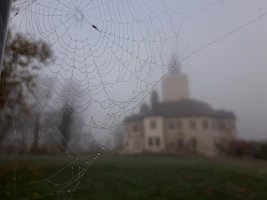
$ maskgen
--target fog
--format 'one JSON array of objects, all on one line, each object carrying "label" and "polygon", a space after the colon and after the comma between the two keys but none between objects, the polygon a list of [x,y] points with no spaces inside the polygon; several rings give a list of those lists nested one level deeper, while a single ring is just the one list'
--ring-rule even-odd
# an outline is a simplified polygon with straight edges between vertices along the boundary
[{"label": "fog", "polygon": [[[231,110],[237,115],[238,136],[242,138],[259,140],[262,139],[267,139],[267,108],[266,104],[267,100],[266,86],[267,82],[265,77],[267,73],[267,42],[266,37],[267,33],[266,22],[267,2],[263,0],[250,1],[252,0],[220,1],[205,0],[201,2],[197,0],[163,1],[153,3],[147,0],[147,4],[158,13],[167,9],[175,10],[176,15],[172,16],[172,27],[178,28],[174,32],[178,32],[180,41],[167,44],[161,54],[166,64],[173,52],[185,52],[179,59],[181,63],[182,69],[189,77],[190,83],[190,93],[192,98],[202,100],[208,103],[215,109],[222,109]],[[103,94],[98,95],[98,101],[102,101],[110,99],[117,101],[131,101],[126,110],[133,111],[137,111],[142,98],[138,98],[138,102],[134,102],[132,96],[133,90],[131,86],[136,85],[131,82],[126,84],[117,83],[118,87],[113,90],[111,88],[108,97]],[[111,111],[105,110],[102,104],[95,104],[90,110],[90,114],[85,114],[85,119],[89,119],[93,116],[95,121],[99,126],[91,127],[91,120],[85,120],[84,124],[96,134],[103,125]],[[160,91],[160,78],[168,72],[162,67],[155,70],[153,69],[152,77],[149,81],[150,89],[154,84],[156,90]],[[59,74],[67,79],[75,76],[75,79],[80,81],[82,85],[86,79],[82,72],[69,73],[62,69]],[[24,30],[28,23],[25,17],[19,15],[10,22],[21,30]],[[114,69],[109,72],[109,76],[104,80],[114,80],[121,75],[116,74],[121,69]],[[84,39],[88,36],[89,32],[83,31],[75,33],[78,38]],[[53,74],[60,72],[56,70],[58,66],[67,66],[56,62],[55,60],[54,67],[49,73]],[[124,117],[131,113],[122,111],[120,114],[120,120],[116,119],[115,122],[122,121]],[[86,22],[79,27],[85,30],[87,25],[89,28],[94,22]],[[146,49],[139,48],[139,53],[146,58]],[[65,62],[71,65],[73,60],[68,56]],[[90,32],[90,37],[95,40],[97,33]],[[55,15],[53,20],[60,23],[61,18]],[[55,49],[59,50],[59,47],[65,44],[54,45]],[[29,26],[27,31],[32,30],[39,31]],[[129,64],[130,68],[136,67],[136,64]],[[126,47],[130,49],[135,47],[130,44]],[[95,84],[99,83],[99,79],[95,79]],[[49,42],[54,40],[47,36]],[[100,19],[102,14],[96,13]],[[183,13],[183,19],[178,13]],[[101,58],[103,59],[106,54],[103,53]],[[154,55],[154,60],[157,60],[157,55]],[[149,91],[144,96],[149,97]],[[65,29],[59,29],[59,33]],[[76,48],[70,45],[72,50]],[[132,32],[137,35],[141,33]],[[143,84],[141,88],[146,88]],[[32,24],[36,21],[32,20]],[[100,24],[97,28],[101,28]],[[90,50],[86,53],[90,54]],[[94,14],[89,13],[90,16]],[[171,30],[164,30],[167,32]]]},{"label": "fog", "polygon": [[5,199],[89,199],[160,199],[209,199],[217,197],[221,199],[263,199],[266,195],[266,184],[267,136],[267,38],[267,0],[31,0],[5,0],[13,3],[4,54],[0,82],[0,195]]},{"label": "fog", "polygon": [[[266,139],[267,135],[267,129],[266,125],[267,119],[267,110],[266,106],[267,98],[266,88],[267,60],[266,54],[267,50],[267,41],[264,36],[267,34],[266,23],[266,16],[242,29],[221,40],[199,52],[184,63],[183,68],[186,73],[190,76],[192,95],[198,99],[202,99],[210,103],[214,108],[220,108],[231,109],[236,113],[238,121],[238,128],[239,136],[243,138],[260,140],[261,139]],[[245,0],[247,6],[255,6],[259,1],[250,2]],[[266,9],[267,5],[265,1],[265,7],[259,6],[258,11]],[[236,23],[234,18],[230,17],[229,24]],[[251,13],[249,12],[243,17],[246,18]]]},{"label": "fog", "polygon": [[[266,78],[267,70],[267,43],[266,36],[267,32],[266,23],[267,18],[264,17],[229,35],[198,52],[182,63],[182,71],[189,75],[191,97],[197,99],[206,101],[214,108],[219,109],[221,108],[234,111],[237,117],[238,135],[241,138],[257,140],[267,139],[267,109],[266,105],[267,99],[267,94],[266,90],[267,82]],[[249,21],[250,17],[259,13],[267,10],[267,2],[261,1],[225,1],[223,5],[227,5],[224,12],[219,8],[212,7],[206,12],[202,12],[198,13],[197,19],[192,19],[192,23],[190,27],[192,32],[188,32],[188,42],[194,44],[203,42],[203,38],[209,40],[209,36],[216,38],[216,28],[214,31],[214,26],[208,26],[210,24],[219,26],[218,32],[226,32],[232,29],[228,27],[237,27],[240,21]],[[160,82],[157,86],[157,91],[161,90]]]}]

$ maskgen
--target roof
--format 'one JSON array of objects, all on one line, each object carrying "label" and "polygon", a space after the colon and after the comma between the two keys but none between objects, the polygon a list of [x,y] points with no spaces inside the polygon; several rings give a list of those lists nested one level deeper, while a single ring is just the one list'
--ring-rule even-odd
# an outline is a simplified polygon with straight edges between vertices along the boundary
[{"label": "roof", "polygon": [[235,119],[236,118],[233,112],[226,111],[222,110],[219,110],[215,112],[217,118],[222,119],[227,119],[225,118],[230,119]]},{"label": "roof", "polygon": [[213,110],[207,103],[191,99],[185,99],[176,101],[168,102],[160,102],[152,109],[147,113],[145,114],[135,114],[126,118],[126,122],[132,122],[139,121],[147,117],[154,116],[161,116],[165,118],[173,118],[194,117],[211,117],[221,119],[233,119],[235,118],[234,113],[221,110],[217,111]]},{"label": "roof", "polygon": [[154,109],[152,114],[165,117],[184,117],[203,116],[209,116],[213,114],[214,112],[212,108],[207,104],[203,102],[198,101],[189,99],[183,99],[185,100],[180,100],[176,101],[159,103]]}]

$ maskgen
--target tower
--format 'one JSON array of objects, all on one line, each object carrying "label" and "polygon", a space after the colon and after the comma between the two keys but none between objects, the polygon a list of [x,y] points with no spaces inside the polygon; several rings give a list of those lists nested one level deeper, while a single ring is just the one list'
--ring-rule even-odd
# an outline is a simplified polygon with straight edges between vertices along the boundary
[{"label": "tower", "polygon": [[166,74],[162,81],[162,87],[163,101],[166,102],[179,100],[184,99],[188,99],[189,97],[188,79],[187,75],[183,74],[181,71],[181,67],[179,62],[177,62],[175,57],[173,56],[171,60],[171,62],[169,66],[169,70],[168,74]]}]

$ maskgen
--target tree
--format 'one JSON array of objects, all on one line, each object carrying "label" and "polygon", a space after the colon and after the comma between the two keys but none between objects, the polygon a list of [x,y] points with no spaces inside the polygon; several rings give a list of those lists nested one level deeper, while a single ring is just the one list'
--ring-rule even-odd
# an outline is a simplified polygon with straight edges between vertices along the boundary
[{"label": "tree", "polygon": [[1,21],[0,26],[0,74],[2,70],[3,53],[5,52],[3,52],[5,44],[7,30],[8,28],[8,24],[9,18],[12,2],[12,0],[1,0],[0,3],[0,17]]},{"label": "tree", "polygon": [[67,103],[66,103],[61,112],[61,119],[58,126],[58,129],[61,135],[61,144],[63,148],[63,150],[66,150],[67,147],[71,138],[71,134],[73,130],[72,129],[73,122],[74,110],[73,106]]},{"label": "tree", "polygon": [[30,104],[29,98],[31,98],[31,89],[35,87],[35,82],[37,77],[36,73],[32,73],[32,68],[36,72],[43,67],[47,65],[53,60],[52,51],[48,45],[48,44],[43,41],[34,41],[27,37],[23,36],[20,34],[13,34],[11,30],[9,30],[7,36],[6,44],[5,48],[3,64],[3,68],[1,72],[0,83],[0,111],[1,115],[0,124],[6,123],[5,128],[0,131],[0,145],[12,126],[10,126],[11,122],[20,118],[20,115],[27,113],[32,106],[35,106]]},{"label": "tree", "polygon": [[34,137],[33,142],[31,146],[30,151],[32,153],[38,153],[39,149],[39,140],[40,124],[40,115],[38,112],[38,114],[34,120],[34,126],[33,133]]},{"label": "tree", "polygon": [[257,150],[255,150],[253,157],[259,159],[267,159],[267,141],[264,141],[263,143],[262,141],[260,145],[258,145]]},{"label": "tree", "polygon": [[[44,82],[45,84],[41,86],[45,86],[47,88],[40,87],[39,85],[33,88],[32,91],[32,95],[34,99],[35,103],[36,102],[34,111],[27,117],[31,118],[33,129],[33,138],[34,138],[31,145],[30,152],[35,154],[36,153],[40,153],[40,138],[39,140],[41,130],[43,129],[39,126],[45,127],[47,133],[47,129],[51,129],[52,123],[46,118],[52,117],[56,118],[59,113],[59,110],[54,110],[49,112],[47,109],[48,108],[51,101],[51,98],[55,92],[54,90],[54,86],[47,77],[38,77],[39,82]],[[43,118],[41,114],[41,113],[44,113]],[[50,117],[45,117],[45,115],[47,115]]]}]

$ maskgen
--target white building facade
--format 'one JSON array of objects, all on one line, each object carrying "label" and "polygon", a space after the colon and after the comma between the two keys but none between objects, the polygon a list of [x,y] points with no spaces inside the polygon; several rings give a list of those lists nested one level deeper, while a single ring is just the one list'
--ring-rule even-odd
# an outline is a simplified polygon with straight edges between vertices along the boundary
[{"label": "white building facade", "polygon": [[143,153],[148,152],[152,153],[167,152],[193,152],[208,156],[214,156],[219,155],[226,151],[227,147],[229,141],[235,139],[237,135],[235,115],[231,112],[227,112],[222,110],[216,111],[211,108],[207,103],[191,99],[189,95],[188,80],[187,76],[181,73],[179,69],[175,69],[175,73],[165,76],[162,82],[163,92],[163,102],[158,102],[147,111],[136,115],[128,116],[124,125],[124,153]]}]

